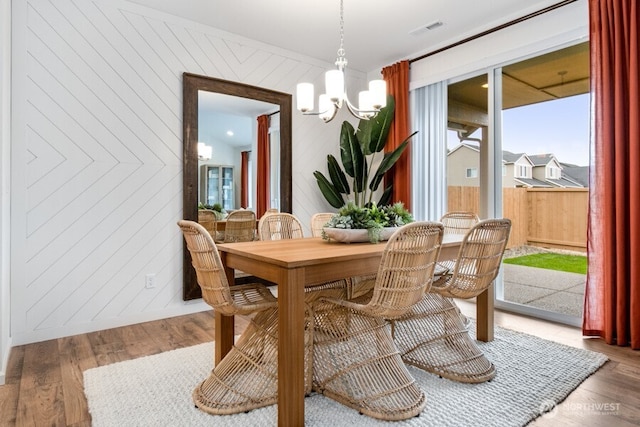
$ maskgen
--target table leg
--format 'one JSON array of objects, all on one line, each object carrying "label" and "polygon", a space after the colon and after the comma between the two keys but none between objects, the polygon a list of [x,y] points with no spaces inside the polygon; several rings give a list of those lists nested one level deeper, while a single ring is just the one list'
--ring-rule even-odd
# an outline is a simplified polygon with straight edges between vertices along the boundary
[{"label": "table leg", "polygon": [[476,335],[478,340],[486,342],[492,341],[494,338],[494,299],[495,295],[494,286],[492,283],[489,288],[480,294],[476,300],[477,319],[476,328]]},{"label": "table leg", "polygon": [[278,333],[279,338],[278,355],[278,426],[304,426],[304,329],[305,320],[304,287],[305,274],[304,269],[290,269],[282,272],[278,285],[279,328]]},{"label": "table leg", "polygon": [[[234,343],[234,331],[235,327],[234,316],[223,316],[214,309],[215,319],[215,327],[214,325],[215,340],[214,362],[217,365],[231,349]],[[235,279],[235,273],[234,269],[225,267],[225,274],[230,285],[233,286]],[[225,253],[221,253],[223,265],[225,265]]]}]

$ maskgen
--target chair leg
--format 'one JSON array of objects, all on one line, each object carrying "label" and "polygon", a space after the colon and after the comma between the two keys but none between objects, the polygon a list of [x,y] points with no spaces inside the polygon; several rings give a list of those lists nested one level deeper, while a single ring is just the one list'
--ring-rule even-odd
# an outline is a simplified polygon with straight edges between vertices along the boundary
[{"label": "chair leg", "polygon": [[[205,412],[218,415],[234,414],[248,411],[277,403],[278,341],[278,309],[269,309],[256,314],[231,350],[212,371],[207,379],[197,386],[191,395],[195,405]],[[313,317],[308,314],[305,332],[305,389],[308,394],[311,390],[312,366]]]},{"label": "chair leg", "polygon": [[314,341],[314,389],[328,397],[371,417],[387,420],[404,420],[418,415],[427,404],[424,394],[408,371],[393,343],[388,325],[381,319],[360,314],[352,310],[326,303],[314,305],[315,318]]},{"label": "chair leg", "polygon": [[496,374],[495,366],[486,358],[470,335],[466,326],[463,322],[458,308],[452,299],[433,293],[426,293],[422,300],[410,311],[403,317],[392,322],[394,334],[393,338],[402,356],[404,362],[451,380],[467,383],[479,383],[493,379]]}]

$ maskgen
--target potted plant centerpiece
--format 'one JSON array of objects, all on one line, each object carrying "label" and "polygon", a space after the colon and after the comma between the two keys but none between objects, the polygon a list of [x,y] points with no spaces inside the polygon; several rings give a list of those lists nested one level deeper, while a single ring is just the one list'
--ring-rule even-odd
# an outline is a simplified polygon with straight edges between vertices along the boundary
[{"label": "potted plant centerpiece", "polygon": [[383,153],[394,112],[395,104],[393,97],[388,96],[387,103],[373,119],[360,119],[357,130],[347,121],[343,122],[340,135],[340,152],[342,168],[333,155],[328,155],[327,160],[329,179],[320,170],[313,173],[323,195],[330,205],[339,210],[326,225],[323,232],[323,238],[341,241],[370,241],[374,243],[388,239],[393,231],[393,227],[398,227],[414,220],[401,202],[391,203],[392,185],[386,187],[377,202],[372,198],[383,180],[384,174],[394,165],[406,148],[410,140],[417,132],[412,133],[394,150],[388,153]]},{"label": "potted plant centerpiece", "polygon": [[219,202],[212,205],[206,204],[201,203],[203,202],[199,202],[198,205],[198,209],[201,210],[208,210],[213,211],[215,216],[217,220],[219,220],[223,219],[226,213]]}]

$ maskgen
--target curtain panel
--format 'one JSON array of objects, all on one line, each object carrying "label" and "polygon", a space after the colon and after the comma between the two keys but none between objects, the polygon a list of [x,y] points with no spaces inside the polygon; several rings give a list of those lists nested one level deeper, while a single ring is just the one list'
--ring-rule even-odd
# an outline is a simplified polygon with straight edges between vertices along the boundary
[{"label": "curtain panel", "polygon": [[412,143],[412,195],[413,215],[418,220],[438,221],[447,210],[447,180],[446,169],[447,147],[446,143],[448,110],[447,99],[447,84],[445,81],[419,88],[411,92],[412,129],[419,132],[413,137]]},{"label": "curtain panel", "polygon": [[638,25],[640,14],[636,0],[589,0],[592,116],[589,217],[587,242],[588,254],[588,269],[583,322],[583,335],[603,337],[609,344],[628,345],[635,349],[640,349],[640,114],[640,69],[638,57],[640,50],[640,39]]},{"label": "curtain panel", "polygon": [[269,130],[269,115],[262,115],[257,118],[258,123],[257,136],[257,186],[256,217],[259,218],[269,209],[270,195],[270,157]]},{"label": "curtain panel", "polygon": [[240,205],[243,209],[248,207],[248,167],[250,151],[241,151],[241,196]]},{"label": "curtain panel", "polygon": [[[385,148],[385,152],[393,151],[410,135],[409,126],[409,62],[405,60],[383,68],[382,75],[387,84],[388,93],[395,98],[395,113]],[[385,175],[385,187],[393,183],[392,202],[403,202],[407,209],[411,210],[411,142],[408,147],[392,168]]]}]

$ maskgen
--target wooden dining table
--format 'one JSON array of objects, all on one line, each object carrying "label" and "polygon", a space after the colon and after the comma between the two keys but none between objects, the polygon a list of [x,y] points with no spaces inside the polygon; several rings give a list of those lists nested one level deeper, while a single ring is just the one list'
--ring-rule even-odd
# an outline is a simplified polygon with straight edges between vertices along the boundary
[{"label": "wooden dining table", "polygon": [[[238,270],[278,284],[278,426],[304,426],[304,367],[305,283],[321,283],[349,277],[374,274],[377,270],[386,244],[328,242],[319,237],[287,240],[242,242],[217,245],[230,283],[234,283],[234,271]],[[215,363],[219,363],[232,347],[234,340],[234,320],[232,316],[225,316],[215,313]],[[444,237],[439,260],[456,259],[462,237]],[[493,330],[492,306],[478,304],[477,310],[479,330]],[[489,341],[491,336],[478,337]]]}]

